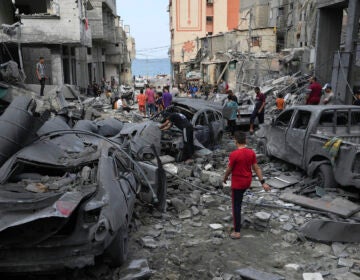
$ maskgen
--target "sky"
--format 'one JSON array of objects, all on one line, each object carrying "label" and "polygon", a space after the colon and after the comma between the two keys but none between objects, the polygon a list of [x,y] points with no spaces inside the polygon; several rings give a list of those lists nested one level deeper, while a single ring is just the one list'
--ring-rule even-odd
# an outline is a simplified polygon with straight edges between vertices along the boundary
[{"label": "sky", "polygon": [[136,49],[137,51],[136,58],[140,59],[163,58],[168,58],[168,51],[170,44],[169,19],[169,15],[167,12],[168,0],[117,0],[117,12],[123,21],[125,25],[130,25],[130,35],[135,38]]}]

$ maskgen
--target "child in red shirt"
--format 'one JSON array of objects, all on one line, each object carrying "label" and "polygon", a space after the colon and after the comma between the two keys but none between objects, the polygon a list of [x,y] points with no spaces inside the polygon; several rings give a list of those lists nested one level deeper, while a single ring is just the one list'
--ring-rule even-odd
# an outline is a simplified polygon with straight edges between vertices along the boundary
[{"label": "child in red shirt", "polygon": [[243,132],[235,132],[235,138],[237,149],[230,154],[229,159],[229,164],[224,176],[224,183],[226,183],[229,175],[232,174],[231,179],[232,198],[232,202],[234,226],[234,232],[231,233],[231,238],[236,239],[240,239],[241,219],[241,208],[244,192],[250,187],[252,180],[252,170],[255,172],[261,183],[265,191],[269,191],[270,187],[263,178],[261,170],[257,163],[256,156],[253,150],[246,147],[246,134]]},{"label": "child in red shirt", "polygon": [[137,97],[138,104],[140,113],[143,113],[145,117],[146,115],[145,107],[147,98],[143,91],[143,88],[142,90],[141,88],[140,93]]}]

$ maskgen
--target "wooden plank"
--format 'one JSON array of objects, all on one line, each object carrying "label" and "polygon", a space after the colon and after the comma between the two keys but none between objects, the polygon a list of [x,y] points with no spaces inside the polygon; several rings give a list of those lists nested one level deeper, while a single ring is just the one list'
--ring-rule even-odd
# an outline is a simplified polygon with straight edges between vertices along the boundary
[{"label": "wooden plank", "polygon": [[242,279],[259,280],[284,280],[286,279],[282,276],[275,274],[265,272],[254,269],[255,268],[247,267],[249,268],[245,268],[234,271],[242,277]]},{"label": "wooden plank", "polygon": [[302,196],[297,195],[290,193],[285,193],[280,196],[280,199],[289,202],[293,203],[309,208],[327,212],[333,213],[346,218],[360,211],[360,206],[345,199],[341,198],[337,198],[331,201],[317,200]]}]

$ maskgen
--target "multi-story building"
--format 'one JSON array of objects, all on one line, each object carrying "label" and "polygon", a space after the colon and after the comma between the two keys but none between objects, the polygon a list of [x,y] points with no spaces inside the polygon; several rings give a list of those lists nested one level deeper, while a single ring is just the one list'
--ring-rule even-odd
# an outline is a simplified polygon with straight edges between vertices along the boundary
[{"label": "multi-story building", "polygon": [[[129,34],[125,33],[119,17],[116,13],[116,0],[43,0],[39,1],[21,0],[16,0],[14,5],[11,0],[1,0],[0,5],[0,24],[14,25],[15,27],[0,32],[0,39],[6,46],[6,52],[0,53],[1,63],[13,59],[23,66],[27,84],[38,84],[35,70],[35,66],[40,56],[45,57],[46,71],[49,78],[48,83],[55,86],[65,84],[75,85],[83,89],[95,80],[98,84],[103,79],[109,80],[113,79],[120,82],[121,73],[125,71],[131,73],[131,60],[127,48],[127,38]],[[14,43],[21,43],[20,52]],[[18,20],[21,24],[15,25]],[[45,87],[50,90],[53,87]]]},{"label": "multi-story building", "polygon": [[200,38],[209,35],[209,36],[218,34],[222,32],[226,32],[237,28],[239,21],[239,10],[240,0],[187,0],[169,0],[169,9],[171,41],[170,54],[173,73],[175,77],[185,68],[186,63],[195,58],[200,48]]}]

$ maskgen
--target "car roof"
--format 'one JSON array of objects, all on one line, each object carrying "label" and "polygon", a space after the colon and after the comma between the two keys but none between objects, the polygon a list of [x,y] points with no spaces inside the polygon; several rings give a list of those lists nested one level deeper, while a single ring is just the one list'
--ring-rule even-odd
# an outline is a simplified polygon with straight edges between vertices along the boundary
[{"label": "car roof", "polygon": [[360,110],[360,106],[350,105],[296,105],[298,106],[294,106],[287,108],[287,110],[294,109],[298,109],[310,111],[315,111],[332,110],[351,109],[353,109]]},{"label": "car roof", "polygon": [[218,111],[215,109],[210,107],[207,101],[199,99],[196,100],[187,98],[175,98],[173,104],[174,105],[186,106],[189,108],[196,110],[196,111],[205,110]]}]

